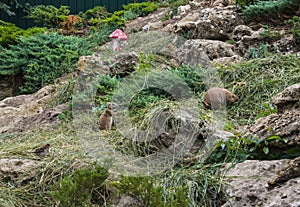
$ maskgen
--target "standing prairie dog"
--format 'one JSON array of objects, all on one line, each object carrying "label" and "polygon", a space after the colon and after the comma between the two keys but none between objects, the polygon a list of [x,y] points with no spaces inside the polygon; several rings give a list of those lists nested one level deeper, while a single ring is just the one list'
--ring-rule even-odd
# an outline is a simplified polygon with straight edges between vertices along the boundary
[{"label": "standing prairie dog", "polygon": [[115,112],[117,106],[116,104],[112,102],[108,102],[105,110],[101,115],[99,119],[99,126],[100,130],[111,130],[112,125],[113,121],[113,112]]},{"label": "standing prairie dog", "polygon": [[203,103],[206,108],[215,110],[218,109],[225,108],[227,104],[228,103],[232,103],[238,101],[239,99],[237,96],[228,90],[223,88],[213,87],[214,88],[210,88],[205,94]]}]

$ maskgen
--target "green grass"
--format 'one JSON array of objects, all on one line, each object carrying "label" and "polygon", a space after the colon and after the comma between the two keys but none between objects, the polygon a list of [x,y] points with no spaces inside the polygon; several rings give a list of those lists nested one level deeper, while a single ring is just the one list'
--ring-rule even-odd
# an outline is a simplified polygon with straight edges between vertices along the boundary
[{"label": "green grass", "polygon": [[[41,130],[38,130],[13,134],[1,135],[0,155],[0,159],[7,158],[16,158],[36,161],[41,165],[37,170],[37,176],[32,180],[26,184],[20,186],[12,182],[6,182],[3,180],[0,181],[0,191],[1,193],[0,206],[30,206],[34,207],[43,206],[54,206],[55,201],[50,194],[50,185],[64,176],[73,174],[75,170],[92,165],[91,161],[87,157],[82,149],[78,138],[75,133],[74,129],[68,124],[64,124],[59,126]],[[49,156],[40,158],[33,153],[30,153],[34,147],[43,145],[47,143],[51,145]]]},{"label": "green grass", "polygon": [[241,125],[250,124],[254,122],[257,115],[266,110],[264,103],[270,103],[273,96],[281,92],[290,85],[300,82],[300,59],[294,55],[276,55],[266,58],[255,59],[238,64],[229,66],[229,67],[220,68],[219,71],[225,87],[230,89],[241,98],[239,102],[232,105],[228,108],[228,114],[231,119],[233,119]]}]

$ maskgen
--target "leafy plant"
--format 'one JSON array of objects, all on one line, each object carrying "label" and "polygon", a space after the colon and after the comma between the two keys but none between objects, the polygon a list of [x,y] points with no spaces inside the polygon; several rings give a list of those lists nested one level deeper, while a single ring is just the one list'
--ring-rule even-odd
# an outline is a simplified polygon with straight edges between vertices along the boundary
[{"label": "leafy plant", "polygon": [[258,113],[257,117],[256,118],[256,119],[267,116],[274,113],[278,113],[276,112],[278,111],[275,105],[274,107],[271,103],[266,102],[264,103],[263,104],[263,105],[265,109],[265,110],[262,111]]},{"label": "leafy plant", "polygon": [[82,13],[80,13],[80,17],[81,16],[85,19],[89,20],[90,19],[98,19],[98,20],[107,18],[108,17],[112,15],[108,12],[107,11],[105,7],[99,6],[97,6],[93,8],[86,11]]},{"label": "leafy plant", "polygon": [[97,197],[101,196],[100,192],[100,188],[103,187],[103,182],[107,179],[108,175],[108,171],[101,167],[97,166],[96,165],[95,169],[85,169],[77,170],[73,175],[67,176],[62,179],[52,186],[52,196],[59,202],[60,206],[65,207],[75,207],[91,205],[92,203],[92,197],[95,193]]},{"label": "leafy plant", "polygon": [[62,6],[59,8],[54,7],[56,6],[50,5],[38,5],[36,6],[31,8],[28,16],[26,17],[33,19],[36,23],[40,23],[47,27],[54,28],[58,27],[59,23],[64,21],[65,19],[66,21],[67,16],[70,12],[70,11],[67,6]]},{"label": "leafy plant", "polygon": [[285,156],[284,152],[276,154],[275,153],[271,154],[269,150],[273,150],[270,147],[270,142],[278,142],[287,143],[288,140],[279,136],[275,135],[269,136],[268,138],[264,139],[255,138],[250,135],[245,137],[241,136],[233,137],[227,140],[221,140],[216,144],[213,152],[209,158],[206,162],[224,162],[222,161],[229,162],[241,162],[248,159],[277,159],[281,156]]},{"label": "leafy plant", "polygon": [[287,24],[291,24],[292,26],[291,30],[289,31],[293,34],[296,44],[300,44],[300,18],[298,16],[294,16],[293,18],[286,21]]},{"label": "leafy plant", "polygon": [[97,93],[95,99],[95,100],[98,105],[111,101],[111,98],[115,89],[117,88],[120,82],[116,77],[112,77],[109,75],[105,76],[100,76],[99,81],[98,80],[96,85],[97,89]]},{"label": "leafy plant", "polygon": [[50,33],[46,34],[40,34],[29,37],[20,37],[18,45],[12,45],[7,49],[3,49],[0,55],[0,75],[22,75],[25,83],[20,87],[21,93],[30,93],[36,91],[44,85],[51,83],[57,78],[64,74],[73,70],[77,61],[80,56],[90,54],[89,49],[91,45],[86,39],[69,36],[65,37],[56,33]]},{"label": "leafy plant", "polygon": [[278,47],[274,46],[269,45],[271,44],[265,43],[267,44],[261,44],[258,48],[250,47],[249,47],[245,56],[245,57],[249,59],[258,58],[264,58],[269,57],[277,53],[279,53]]},{"label": "leafy plant", "polygon": [[95,27],[92,27],[91,31],[89,33],[88,41],[92,43],[90,44],[102,45],[109,41],[109,36],[116,28],[117,30],[117,25],[105,23],[102,23]]}]

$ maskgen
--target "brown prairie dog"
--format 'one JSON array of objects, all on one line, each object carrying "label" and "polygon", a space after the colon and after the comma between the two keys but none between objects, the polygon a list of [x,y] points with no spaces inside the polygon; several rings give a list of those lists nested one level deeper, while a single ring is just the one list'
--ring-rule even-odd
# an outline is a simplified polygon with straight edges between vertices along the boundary
[{"label": "brown prairie dog", "polygon": [[225,108],[227,103],[232,103],[238,101],[239,99],[237,96],[228,90],[223,88],[213,87],[214,88],[210,88],[205,94],[203,103],[206,108],[215,110],[218,109]]},{"label": "brown prairie dog", "polygon": [[116,106],[116,104],[111,102],[109,102],[108,101],[107,106],[105,110],[101,115],[99,119],[99,126],[100,130],[111,130],[113,121],[113,112],[115,112]]}]

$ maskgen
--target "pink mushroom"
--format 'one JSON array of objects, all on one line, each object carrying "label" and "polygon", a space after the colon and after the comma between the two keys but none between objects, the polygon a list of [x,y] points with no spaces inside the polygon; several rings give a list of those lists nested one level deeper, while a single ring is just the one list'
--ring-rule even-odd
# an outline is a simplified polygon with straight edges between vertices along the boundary
[{"label": "pink mushroom", "polygon": [[128,39],[126,35],[122,30],[118,29],[117,28],[114,32],[109,35],[109,37],[113,39],[112,44],[112,49],[115,50],[120,50],[120,41],[126,40]]}]

